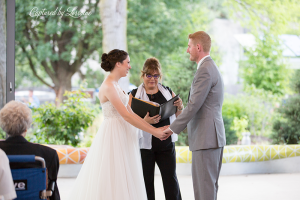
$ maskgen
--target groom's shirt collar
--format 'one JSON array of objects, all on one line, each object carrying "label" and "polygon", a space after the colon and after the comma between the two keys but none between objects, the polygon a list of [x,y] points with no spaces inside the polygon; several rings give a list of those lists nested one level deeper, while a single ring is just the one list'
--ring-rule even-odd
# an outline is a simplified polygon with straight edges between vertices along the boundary
[{"label": "groom's shirt collar", "polygon": [[203,57],[199,62],[197,66],[197,71],[204,60],[205,58],[210,57],[210,55],[206,55],[208,56]]}]

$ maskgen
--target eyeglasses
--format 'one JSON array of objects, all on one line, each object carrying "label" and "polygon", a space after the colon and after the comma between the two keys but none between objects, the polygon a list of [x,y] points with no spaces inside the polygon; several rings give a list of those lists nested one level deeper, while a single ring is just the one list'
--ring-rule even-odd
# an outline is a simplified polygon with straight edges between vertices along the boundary
[{"label": "eyeglasses", "polygon": [[146,74],[146,76],[149,80],[150,79],[153,77],[155,79],[157,79],[161,76],[158,74],[153,75],[149,74]]}]

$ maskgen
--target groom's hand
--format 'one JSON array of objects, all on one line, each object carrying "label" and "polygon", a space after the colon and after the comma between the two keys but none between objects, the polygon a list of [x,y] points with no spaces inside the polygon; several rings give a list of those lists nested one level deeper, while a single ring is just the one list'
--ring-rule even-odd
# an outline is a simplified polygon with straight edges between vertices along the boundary
[{"label": "groom's hand", "polygon": [[165,126],[158,128],[163,131],[169,128],[170,125],[167,125]]},{"label": "groom's hand", "polygon": [[174,133],[170,130],[170,128],[169,127],[167,128],[163,131],[164,133],[170,135]]},{"label": "groom's hand", "polygon": [[174,133],[169,129],[169,125],[163,132],[165,137],[166,137],[166,139]]}]

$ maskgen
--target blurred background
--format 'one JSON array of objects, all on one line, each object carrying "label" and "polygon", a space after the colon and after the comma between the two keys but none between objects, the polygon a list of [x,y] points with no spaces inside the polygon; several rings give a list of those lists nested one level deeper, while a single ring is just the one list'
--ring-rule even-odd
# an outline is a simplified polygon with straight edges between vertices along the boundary
[{"label": "blurred background", "polygon": [[[207,31],[212,38],[211,56],[218,66],[222,74],[226,92],[223,108],[223,115],[226,131],[227,145],[238,144],[300,144],[300,23],[299,3],[295,0],[167,0],[88,0],[59,0],[45,1],[41,0],[31,1],[15,0],[16,6],[15,25],[15,99],[28,104],[33,110],[34,124],[26,138],[33,142],[79,146],[89,146],[102,121],[101,106],[97,97],[99,88],[107,74],[100,67],[101,54],[116,48],[127,50],[130,56],[132,69],[129,76],[121,80],[120,84],[127,93],[140,84],[140,71],[146,59],[154,56],[160,60],[163,72],[162,84],[169,86],[176,94],[180,93],[181,97],[186,105],[189,90],[197,64],[190,61],[187,52],[188,34],[201,30]],[[5,104],[6,56],[5,50],[6,30],[6,0],[0,0],[0,46],[0,76],[1,80],[0,97],[0,109]],[[184,131],[175,145],[188,146],[186,130]],[[5,135],[1,130],[0,137],[4,139]]]}]

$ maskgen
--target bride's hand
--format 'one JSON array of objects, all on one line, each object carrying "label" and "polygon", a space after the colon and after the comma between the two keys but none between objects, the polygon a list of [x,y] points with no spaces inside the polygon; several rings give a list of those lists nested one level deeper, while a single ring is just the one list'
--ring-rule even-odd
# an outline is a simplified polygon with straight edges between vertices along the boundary
[{"label": "bride's hand", "polygon": [[172,134],[164,133],[164,129],[165,130],[170,126],[168,125],[169,126],[165,126],[163,127],[157,128],[156,134],[154,136],[161,140],[161,141],[164,140],[165,140]]}]

